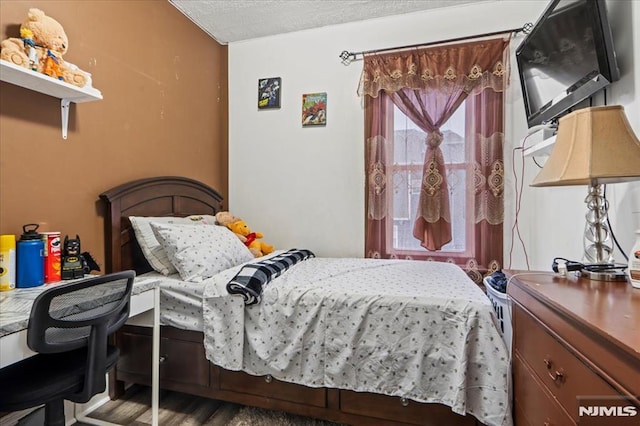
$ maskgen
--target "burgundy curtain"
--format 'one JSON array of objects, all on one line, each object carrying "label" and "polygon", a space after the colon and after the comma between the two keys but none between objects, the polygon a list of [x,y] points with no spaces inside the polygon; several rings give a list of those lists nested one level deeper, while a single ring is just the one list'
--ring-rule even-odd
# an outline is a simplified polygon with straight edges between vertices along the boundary
[{"label": "burgundy curtain", "polygon": [[[469,271],[493,269],[502,262],[502,181],[503,177],[502,148],[502,93],[508,80],[507,54],[509,38],[501,38],[384,54],[366,55],[359,90],[360,94],[365,95],[366,125],[367,215],[366,249],[368,257],[398,257],[390,240],[393,218],[389,217],[392,197],[388,194],[391,189],[392,138],[391,101],[426,133],[426,150],[418,211],[413,229],[414,235],[429,252],[419,256],[412,253],[406,257],[451,261],[463,265]],[[475,227],[476,231],[474,253],[463,256],[439,255],[437,251],[451,240],[451,224],[445,165],[440,147],[442,136],[440,128],[469,95],[474,99],[467,102],[467,114],[474,116],[467,125],[467,141],[473,143],[477,161],[473,167],[476,209]],[[484,156],[488,151],[492,160],[486,164]],[[486,230],[491,231],[485,240]]]},{"label": "burgundy curtain", "polygon": [[[503,260],[504,185],[504,157],[503,153],[504,133],[504,110],[503,93],[497,92],[491,89],[487,89],[470,97],[466,103],[467,130],[466,138],[471,141],[475,155],[474,163],[475,237],[474,259],[466,259],[476,263],[482,271],[491,273],[501,268]],[[477,281],[482,277],[474,276]]]},{"label": "burgundy curtain", "polygon": [[390,94],[406,88],[446,92],[450,90],[457,90],[461,86],[468,93],[481,91],[488,87],[501,92],[506,84],[505,74],[507,57],[504,53],[509,44],[509,38],[499,38],[425,48],[413,49],[381,54],[366,54],[358,92],[362,96],[377,97],[383,90]]},{"label": "burgundy curtain", "polygon": [[427,94],[427,90],[413,89],[402,89],[389,95],[391,99],[398,108],[427,134],[425,142],[427,147],[423,167],[423,174],[418,211],[414,225],[413,234],[426,249],[434,251],[440,249],[452,240],[448,190],[446,178],[445,162],[440,148],[443,138],[440,128],[456,110],[468,95],[462,86],[456,86],[447,91],[437,91]]},{"label": "burgundy curtain", "polygon": [[387,113],[394,107],[388,96],[380,96],[376,98],[366,97],[365,102],[365,160],[367,191],[366,189],[367,219],[366,240],[367,257],[377,258],[383,257],[381,253],[386,251],[387,243],[387,234],[385,230],[387,216],[390,212],[390,205],[392,185],[390,171],[387,161],[392,161],[390,150],[392,137],[389,133],[393,131],[392,114]]}]

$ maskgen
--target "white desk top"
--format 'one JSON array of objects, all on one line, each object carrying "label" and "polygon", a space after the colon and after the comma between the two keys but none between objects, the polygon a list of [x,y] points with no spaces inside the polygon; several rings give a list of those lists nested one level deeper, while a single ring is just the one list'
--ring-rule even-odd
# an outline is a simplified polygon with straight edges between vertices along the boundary
[{"label": "white desk top", "polygon": [[[78,280],[67,280],[29,288],[20,288],[13,290],[0,292],[0,338],[10,334],[26,330],[32,306],[36,297],[45,290],[53,286],[72,282]],[[154,278],[141,278],[137,277],[132,290],[132,295],[136,295],[152,289],[156,286],[158,279]]]}]

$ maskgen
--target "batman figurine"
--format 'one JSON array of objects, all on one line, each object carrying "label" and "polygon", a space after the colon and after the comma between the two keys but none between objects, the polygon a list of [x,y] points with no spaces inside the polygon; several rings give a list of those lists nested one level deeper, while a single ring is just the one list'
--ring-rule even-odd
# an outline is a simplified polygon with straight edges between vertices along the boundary
[{"label": "batman figurine", "polygon": [[81,278],[93,270],[100,271],[100,268],[91,255],[87,252],[81,253],[81,246],[80,237],[76,235],[75,239],[71,239],[67,236],[65,236],[63,247],[61,275],[62,280],[68,280],[76,278]]}]

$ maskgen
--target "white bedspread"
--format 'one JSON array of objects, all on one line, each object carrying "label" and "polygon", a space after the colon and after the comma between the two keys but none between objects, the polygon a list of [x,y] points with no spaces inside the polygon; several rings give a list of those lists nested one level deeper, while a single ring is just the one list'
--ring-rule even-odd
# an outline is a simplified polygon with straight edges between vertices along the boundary
[{"label": "white bedspread", "polygon": [[245,307],[241,297],[228,295],[225,285],[238,271],[239,267],[228,269],[208,280],[203,295],[205,346],[207,357],[213,363],[229,370],[241,370],[254,375],[270,375],[281,380],[316,387],[326,387],[378,393],[409,398],[416,401],[447,404],[458,414],[470,413],[487,425],[511,425],[509,381],[510,372],[508,351],[495,325],[490,301],[459,267],[446,263],[394,260],[313,258],[297,264],[267,286],[261,304]]}]

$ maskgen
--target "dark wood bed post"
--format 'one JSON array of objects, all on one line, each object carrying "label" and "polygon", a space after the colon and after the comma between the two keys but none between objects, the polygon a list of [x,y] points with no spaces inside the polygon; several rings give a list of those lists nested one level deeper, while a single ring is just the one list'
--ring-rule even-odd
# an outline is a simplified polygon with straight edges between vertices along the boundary
[{"label": "dark wood bed post", "polygon": [[128,269],[134,269],[138,273],[143,273],[152,270],[142,255],[135,239],[128,217],[133,216],[186,216],[194,214],[214,214],[222,209],[222,197],[217,191],[198,181],[189,178],[170,176],[165,176],[137,180],[118,186],[100,194],[100,199],[106,203],[105,226],[105,255],[106,273]]},{"label": "dark wood bed post", "polygon": [[[152,270],[144,258],[135,239],[128,216],[187,216],[191,214],[214,214],[221,209],[222,197],[218,192],[198,181],[183,177],[165,176],[141,179],[120,185],[100,194],[100,198],[105,204],[105,272],[110,273],[132,268],[139,274]],[[112,400],[123,396],[125,389],[124,382],[116,379],[113,371],[109,376],[109,393]]]}]

